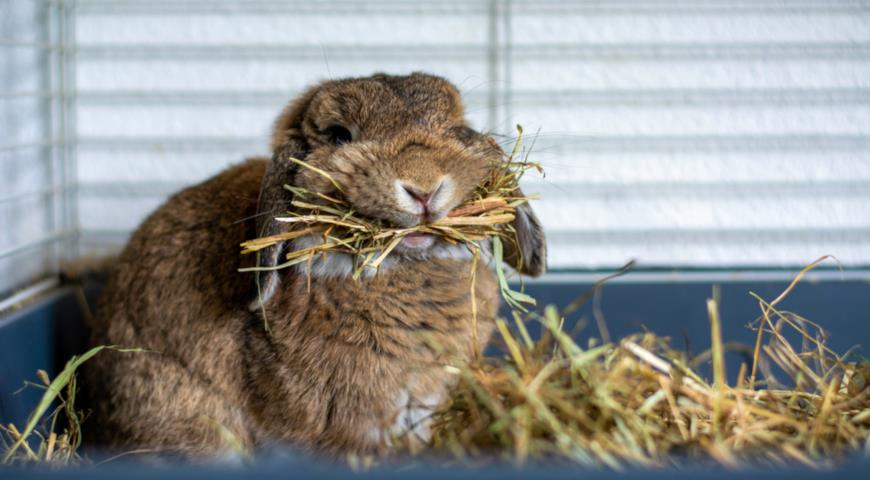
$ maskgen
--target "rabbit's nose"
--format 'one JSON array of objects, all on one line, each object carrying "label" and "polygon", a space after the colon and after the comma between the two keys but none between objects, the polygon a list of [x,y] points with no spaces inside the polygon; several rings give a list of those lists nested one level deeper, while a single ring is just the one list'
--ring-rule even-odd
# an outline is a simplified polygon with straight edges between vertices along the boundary
[{"label": "rabbit's nose", "polygon": [[416,201],[421,207],[424,214],[428,213],[432,200],[438,193],[443,183],[439,181],[437,185],[436,185],[428,191],[424,191],[411,185],[403,183],[402,186],[406,193]]},{"label": "rabbit's nose", "polygon": [[415,200],[420,204],[424,211],[428,209],[431,200],[435,192],[424,193],[406,185],[403,185],[403,187],[408,194]]},{"label": "rabbit's nose", "polygon": [[435,221],[446,215],[447,207],[453,193],[454,187],[451,178],[445,175],[425,187],[421,187],[419,183],[408,180],[395,180],[394,186],[395,190],[395,199],[399,209],[418,217],[420,221],[427,222]]}]

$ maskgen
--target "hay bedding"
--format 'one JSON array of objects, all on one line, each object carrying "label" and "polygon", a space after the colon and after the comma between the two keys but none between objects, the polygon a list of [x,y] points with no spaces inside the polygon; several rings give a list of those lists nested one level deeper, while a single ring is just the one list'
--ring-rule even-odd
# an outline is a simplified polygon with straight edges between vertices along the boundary
[{"label": "hay bedding", "polygon": [[[734,386],[726,382],[718,305],[714,299],[707,299],[712,349],[701,356],[712,360],[713,379],[705,379],[663,338],[650,333],[635,335],[614,343],[579,345],[560,328],[564,315],[552,306],[525,319],[543,323],[546,334],[532,342],[519,314],[511,327],[501,319],[497,326],[507,353],[503,358],[487,358],[478,363],[456,367],[461,379],[450,404],[437,414],[432,448],[472,465],[498,458],[519,464],[541,461],[618,469],[629,467],[658,467],[711,463],[733,468],[766,465],[803,465],[815,468],[829,467],[857,452],[870,450],[870,364],[831,352],[825,345],[823,328],[799,315],[776,308],[807,270],[803,271],[780,297],[769,302],[755,295],[762,313],[756,321],[757,343],[747,349],[753,354],[752,366],[742,365]],[[774,374],[777,368],[789,378],[781,383]],[[800,338],[798,349],[788,338]]]},{"label": "hay bedding", "polygon": [[[802,270],[784,293],[770,302],[756,296],[761,313],[755,324],[757,338],[750,366],[743,365],[733,386],[727,383],[717,301],[707,299],[712,349],[704,355],[713,362],[713,379],[705,379],[663,338],[647,332],[617,341],[579,345],[562,328],[562,320],[582,299],[561,311],[550,305],[540,313],[528,312],[523,304],[535,301],[523,293],[511,290],[500,263],[502,240],[511,241],[510,223],[515,208],[529,198],[512,196],[523,172],[537,165],[514,160],[520,145],[468,202],[437,223],[401,230],[358,218],[341,198],[318,196],[306,191],[295,191],[294,210],[280,218],[298,226],[284,235],[251,240],[242,245],[245,252],[254,252],[284,240],[316,231],[324,236],[323,245],[289,253],[283,267],[310,260],[319,254],[341,251],[358,257],[357,275],[365,268],[376,268],[405,235],[416,232],[434,233],[449,241],[465,244],[477,255],[479,240],[491,239],[502,294],[514,311],[512,321],[498,320],[497,325],[505,354],[461,364],[440,365],[460,378],[448,404],[434,414],[432,443],[422,451],[399,439],[400,457],[421,455],[438,462],[480,465],[497,460],[519,464],[539,462],[619,469],[633,466],[662,467],[701,462],[736,467],[764,464],[828,467],[857,452],[870,450],[870,364],[828,350],[823,329],[815,323],[776,307],[806,272],[823,259]],[[40,375],[45,394],[25,426],[0,426],[2,464],[46,463],[60,466],[85,462],[77,453],[83,414],[75,409],[75,372],[79,365],[104,348],[99,347],[71,360],[54,381]],[[543,337],[532,341],[525,326],[529,321],[544,325]],[[379,459],[349,458],[352,466],[377,464]],[[776,368],[789,379],[780,383],[773,374]],[[35,450],[24,440],[37,437]]]}]

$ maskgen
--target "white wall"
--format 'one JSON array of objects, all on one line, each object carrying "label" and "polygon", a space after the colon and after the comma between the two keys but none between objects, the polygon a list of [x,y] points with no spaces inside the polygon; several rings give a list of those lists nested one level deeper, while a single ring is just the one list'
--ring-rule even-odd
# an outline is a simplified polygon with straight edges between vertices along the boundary
[{"label": "white wall", "polygon": [[78,167],[81,224],[87,249],[103,249],[116,244],[171,191],[204,178],[248,155],[265,154],[269,126],[282,105],[306,85],[328,77],[423,70],[448,77],[463,90],[474,125],[511,136],[511,125],[521,123],[529,133],[541,129],[531,156],[546,166],[547,178],[528,180],[527,189],[541,194],[537,208],[550,234],[553,268],[611,268],[635,257],[644,266],[755,267],[804,265],[821,254],[835,254],[846,266],[870,265],[870,24],[867,2],[838,0],[651,0],[490,2],[373,0],[365,2],[187,1],[79,0],[76,19]]}]

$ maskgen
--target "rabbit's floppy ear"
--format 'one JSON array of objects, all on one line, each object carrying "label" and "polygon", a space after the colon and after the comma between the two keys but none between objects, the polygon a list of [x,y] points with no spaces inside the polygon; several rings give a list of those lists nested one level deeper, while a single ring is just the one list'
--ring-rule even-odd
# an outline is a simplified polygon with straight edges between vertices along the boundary
[{"label": "rabbit's floppy ear", "polygon": [[[516,235],[504,243],[504,260],[520,273],[536,277],[544,273],[546,269],[547,253],[545,234],[541,224],[528,202],[517,207],[514,220],[511,224]],[[525,195],[518,189],[514,192],[514,196],[521,197]]]},{"label": "rabbit's floppy ear", "polygon": [[[299,165],[290,159],[304,159],[309,152],[309,145],[302,131],[302,124],[312,99],[321,87],[314,87],[307,91],[284,110],[276,121],[272,138],[273,155],[262,180],[257,209],[256,222],[257,235],[261,237],[275,235],[288,231],[288,224],[276,221],[274,217],[289,209],[294,194],[284,187],[293,183]],[[255,310],[271,298],[281,281],[281,272],[273,268],[280,265],[286,245],[282,242],[258,252],[258,267],[271,270],[262,270],[257,273],[258,297],[250,307]]]},{"label": "rabbit's floppy ear", "polygon": [[[516,208],[515,219],[511,224],[513,232],[509,232],[509,237],[503,244],[503,261],[509,264],[519,273],[536,277],[541,275],[546,271],[547,257],[547,248],[544,230],[538,218],[527,201]],[[505,153],[493,137],[484,135],[488,147],[501,158],[506,158]],[[514,197],[526,197],[521,189],[517,188],[510,196]]]}]

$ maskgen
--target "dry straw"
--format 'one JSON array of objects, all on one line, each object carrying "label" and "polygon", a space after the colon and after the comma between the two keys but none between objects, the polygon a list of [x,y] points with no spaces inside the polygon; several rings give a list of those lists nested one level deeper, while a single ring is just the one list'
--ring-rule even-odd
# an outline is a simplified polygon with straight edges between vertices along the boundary
[{"label": "dry straw", "polygon": [[82,463],[82,459],[78,453],[82,440],[82,425],[87,415],[76,406],[77,382],[76,371],[86,362],[95,355],[106,349],[122,352],[144,352],[140,349],[124,349],[111,346],[97,346],[78,356],[74,356],[68,360],[63,370],[52,380],[43,369],[36,372],[40,383],[25,382],[25,388],[38,388],[44,390],[44,394],[21,430],[15,424],[0,425],[0,446],[2,450],[0,465],[30,463],[57,465],[66,465]]},{"label": "dry straw", "polygon": [[[562,329],[563,313],[551,306],[530,318],[544,325],[544,338],[532,342],[520,315],[515,313],[513,329],[500,319],[497,326],[507,352],[504,357],[446,367],[460,377],[450,404],[435,415],[434,439],[429,450],[444,453],[470,465],[497,459],[519,464],[541,461],[618,469],[634,466],[661,467],[697,462],[712,462],[732,468],[763,464],[829,467],[851,454],[870,448],[870,365],[833,353],[824,343],[825,333],[819,325],[776,306],[816,262],[800,273],[784,293],[770,303],[755,295],[762,313],[756,322],[758,337],[751,366],[742,365],[735,385],[727,384],[717,300],[707,299],[712,349],[700,357],[712,359],[713,381],[704,379],[667,340],[650,333],[624,338],[620,342],[580,346]],[[773,376],[776,368],[789,378],[781,383]],[[788,340],[797,337],[800,349]]]},{"label": "dry straw", "polygon": [[[698,357],[713,360],[713,382],[704,379],[693,367],[694,363],[669,346],[667,340],[649,333],[627,337],[616,343],[579,345],[561,328],[565,312],[578,307],[578,301],[561,311],[550,305],[540,314],[514,312],[513,325],[501,319],[496,323],[507,352],[503,357],[489,357],[465,364],[442,365],[460,379],[448,403],[433,416],[433,439],[425,449],[402,450],[417,455],[432,455],[439,461],[479,466],[499,459],[520,465],[533,462],[619,469],[636,466],[665,467],[707,461],[735,468],[762,464],[828,467],[868,446],[870,432],[870,364],[837,354],[824,345],[825,332],[818,324],[776,307],[813,265],[802,271],[780,296],[769,302],[755,295],[762,313],[756,321],[758,337],[751,366],[742,365],[735,384],[727,384],[723,357],[726,347],[719,332],[718,302],[707,299],[713,349]],[[84,414],[75,408],[76,370],[105,347],[97,347],[70,361],[53,381],[42,371],[38,376],[46,392],[22,429],[11,424],[0,427],[1,464],[38,464],[65,465],[90,462],[78,455]],[[532,341],[524,322],[541,321],[546,331],[540,339]],[[780,381],[773,375],[776,367],[786,380]]]},{"label": "dry straw", "polygon": [[[518,158],[522,147],[522,129],[518,126],[519,135],[510,155],[496,164],[487,178],[466,202],[438,221],[406,228],[399,228],[359,215],[351,204],[344,198],[342,186],[327,172],[298,159],[290,159],[302,168],[306,168],[326,178],[335,186],[337,193],[331,196],[288,185],[284,187],[294,194],[290,210],[274,219],[292,225],[288,232],[247,241],[241,244],[243,254],[252,253],[285,241],[316,234],[322,241],[316,245],[289,251],[282,264],[268,269],[278,269],[313,261],[317,256],[338,253],[352,254],[355,260],[354,278],[358,278],[367,269],[377,269],[407,235],[418,233],[435,235],[452,244],[463,244],[476,256],[479,252],[479,242],[487,239],[498,238],[502,241],[515,242],[515,233],[510,225],[517,207],[529,201],[528,197],[518,195],[519,180],[530,169],[541,171],[540,165]],[[257,271],[265,268],[251,267],[239,271]]]}]

